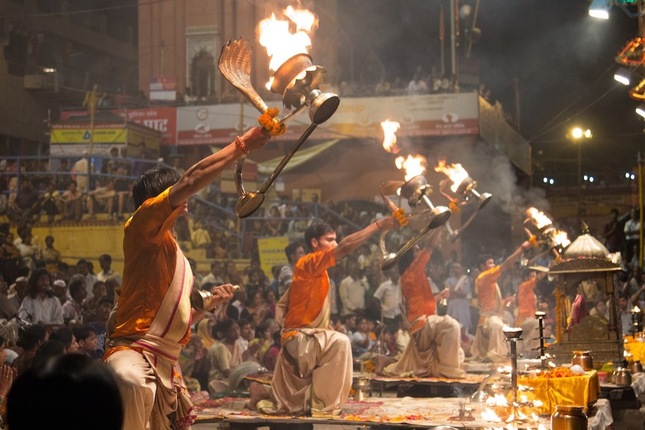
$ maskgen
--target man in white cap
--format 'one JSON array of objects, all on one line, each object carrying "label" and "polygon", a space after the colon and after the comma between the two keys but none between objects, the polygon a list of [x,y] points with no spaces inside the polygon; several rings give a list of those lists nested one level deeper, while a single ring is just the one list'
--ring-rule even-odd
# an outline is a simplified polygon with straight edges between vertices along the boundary
[{"label": "man in white cap", "polygon": [[61,279],[57,279],[52,283],[52,288],[54,295],[58,298],[62,305],[71,298],[69,295],[68,289],[65,280]]}]

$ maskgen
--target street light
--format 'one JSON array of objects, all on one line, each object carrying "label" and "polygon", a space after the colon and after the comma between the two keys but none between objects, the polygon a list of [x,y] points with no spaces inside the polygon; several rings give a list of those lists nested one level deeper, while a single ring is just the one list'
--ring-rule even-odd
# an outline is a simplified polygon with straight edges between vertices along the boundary
[{"label": "street light", "polygon": [[590,3],[588,14],[592,17],[605,20],[609,19],[609,10],[611,5],[609,0],[594,0]]},{"label": "street light", "polygon": [[583,129],[579,127],[575,127],[570,130],[569,136],[572,141],[577,145],[577,175],[578,179],[577,200],[577,213],[579,217],[582,215],[581,192],[582,194],[582,167],[581,150],[583,141],[588,140],[592,138],[592,133],[590,129]]}]

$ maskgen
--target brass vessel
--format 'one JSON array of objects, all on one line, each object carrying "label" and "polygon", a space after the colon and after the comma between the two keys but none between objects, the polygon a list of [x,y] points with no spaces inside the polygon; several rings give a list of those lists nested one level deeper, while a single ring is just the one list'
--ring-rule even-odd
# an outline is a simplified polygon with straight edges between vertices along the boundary
[{"label": "brass vessel", "polygon": [[593,370],[593,359],[591,355],[591,351],[573,351],[572,365],[576,365],[575,364],[579,365],[586,371]]}]

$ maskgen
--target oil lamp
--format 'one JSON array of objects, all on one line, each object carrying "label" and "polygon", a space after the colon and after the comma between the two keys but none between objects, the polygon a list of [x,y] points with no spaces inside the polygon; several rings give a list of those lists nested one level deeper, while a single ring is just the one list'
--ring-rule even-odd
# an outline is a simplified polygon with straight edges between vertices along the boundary
[{"label": "oil lamp", "polygon": [[521,340],[521,336],[523,332],[522,328],[505,326],[503,329],[503,333],[510,346],[511,370],[511,382],[513,393],[513,402],[516,403],[518,399],[517,394],[518,390],[517,375],[517,360],[518,356],[517,349],[517,342]]},{"label": "oil lamp", "polygon": [[398,192],[401,198],[406,199],[413,212],[407,216],[408,224],[417,231],[416,235],[403,244],[397,252],[391,253],[387,251],[385,243],[386,232],[382,233],[380,239],[380,248],[383,256],[382,269],[387,270],[395,265],[403,254],[408,251],[432,230],[445,224],[452,213],[449,208],[442,206],[435,206],[430,199],[429,195],[432,191],[432,187],[427,182],[426,178],[422,175],[418,175],[411,178],[406,182],[398,181],[390,181],[381,185],[381,194],[386,204],[395,213],[401,209],[387,196]]},{"label": "oil lamp", "polygon": [[[334,114],[340,103],[340,98],[335,94],[322,92],[318,86],[325,81],[326,71],[323,67],[313,64],[311,56],[305,53],[296,53],[281,64],[271,78],[270,90],[282,96],[283,105],[292,111],[277,122],[282,124],[304,109],[308,108],[310,124],[259,190],[248,192],[244,189],[242,171],[245,157],[241,158],[236,165],[235,178],[239,197],[236,207],[236,212],[240,218],[248,217],[260,207],[264,200],[266,192],[289,161],[318,125],[322,124]],[[228,43],[222,50],[218,63],[219,69],[227,80],[247,97],[251,104],[264,114],[268,111],[268,107],[251,84],[250,74],[251,70],[251,52],[248,42],[241,38]]]},{"label": "oil lamp", "polygon": [[544,248],[543,252],[533,257],[531,261],[533,261],[547,253],[553,251],[557,258],[567,248],[570,242],[565,231],[556,229],[550,218],[541,211],[533,207],[529,207],[525,212],[527,217],[524,222],[524,228],[530,240],[535,240]]},{"label": "oil lamp", "polygon": [[[475,218],[483,207],[489,202],[492,197],[490,193],[485,192],[480,194],[476,189],[478,183],[469,176],[466,170],[458,163],[456,164],[446,165],[445,161],[440,161],[435,171],[444,173],[448,178],[440,182],[440,192],[450,203],[451,209],[455,211],[467,206],[474,208],[470,216],[464,221],[459,229],[453,230],[447,222],[446,225],[452,242],[456,241]],[[451,184],[449,188],[452,194],[447,189],[449,184]]]},{"label": "oil lamp", "polygon": [[640,318],[641,310],[638,306],[634,306],[631,310],[632,322],[634,336],[639,332],[641,331],[641,325]]}]

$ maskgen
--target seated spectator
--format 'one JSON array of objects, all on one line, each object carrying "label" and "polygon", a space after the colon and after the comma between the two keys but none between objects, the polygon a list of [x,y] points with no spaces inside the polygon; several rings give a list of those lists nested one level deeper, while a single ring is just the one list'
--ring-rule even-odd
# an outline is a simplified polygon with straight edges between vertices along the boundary
[{"label": "seated spectator", "polygon": [[351,343],[352,347],[352,353],[354,358],[357,359],[362,355],[370,350],[374,345],[374,341],[370,338],[370,334],[368,328],[368,323],[367,318],[363,317],[359,317],[357,325],[357,330],[353,332],[350,338]]},{"label": "seated spectator", "polygon": [[41,325],[31,325],[26,328],[20,333],[16,343],[15,350],[18,354],[18,357],[13,361],[12,366],[16,371],[19,376],[30,368],[36,353],[40,345],[47,340],[47,335],[45,327]]},{"label": "seated spectator", "polygon": [[31,227],[28,223],[17,229],[19,237],[13,242],[20,253],[20,265],[26,267],[31,271],[35,270],[36,264],[35,266],[36,261],[40,259],[40,250],[37,242],[37,238],[34,238]]},{"label": "seated spectator", "polygon": [[59,327],[52,332],[49,337],[49,340],[55,340],[59,341],[63,344],[65,349],[65,353],[77,353],[79,346],[73,333],[72,329],[69,327]]},{"label": "seated spectator", "polygon": [[[77,354],[67,354],[51,360],[48,365],[30,370],[15,380],[7,398],[7,425],[13,430],[41,429],[50,428],[112,430],[120,430],[123,422],[123,406],[116,381],[112,373],[102,362]],[[33,406],[38,405],[37,411]]]},{"label": "seated spectator", "polygon": [[87,295],[85,284],[85,280],[82,276],[74,275],[70,280],[69,291],[70,297],[63,305],[63,314],[65,325],[73,326],[74,325],[79,325],[83,323],[83,302]]},{"label": "seated spectator", "polygon": [[83,320],[86,324],[96,320],[97,316],[100,312],[99,308],[101,303],[105,300],[109,303],[113,304],[113,299],[109,298],[107,294],[107,290],[106,283],[101,281],[97,281],[93,287],[93,296],[83,302]]},{"label": "seated spectator", "polygon": [[0,318],[2,319],[9,320],[17,316],[18,308],[15,307],[13,302],[9,300],[8,295],[9,287],[3,276],[0,273]]},{"label": "seated spectator", "polygon": [[36,219],[40,212],[40,201],[38,192],[32,185],[31,180],[27,177],[23,177],[19,188],[15,195],[15,198],[9,202],[7,214],[8,218],[19,226],[21,226],[27,223],[33,223]]},{"label": "seated spectator", "polygon": [[48,361],[56,357],[59,357],[65,354],[66,347],[61,341],[57,340],[48,339],[39,346],[37,350],[32,363],[32,367],[39,368],[47,365]]},{"label": "seated spectator", "polygon": [[51,275],[45,268],[40,268],[33,271],[28,281],[28,294],[23,300],[18,312],[20,318],[33,324],[40,323],[47,325],[62,325],[64,322],[63,310],[59,300],[54,295],[50,288],[51,282]]},{"label": "seated spectator", "polygon": [[264,360],[265,362],[266,355],[270,347],[274,343],[273,338],[274,332],[280,330],[273,319],[266,319],[258,325],[255,331],[255,336],[249,343],[249,350],[255,351],[253,359],[263,366]]},{"label": "seated spectator", "polygon": [[281,349],[281,334],[280,330],[276,330],[272,335],[273,341],[271,345],[267,351],[264,358],[263,365],[266,369],[272,372],[274,371],[277,359]]},{"label": "seated spectator", "polygon": [[220,322],[213,327],[213,336],[221,341],[214,343],[208,351],[207,356],[210,366],[208,382],[208,390],[212,397],[228,389],[228,378],[231,374],[233,369],[243,362],[243,354],[242,345],[237,341],[240,336],[240,331],[238,323],[231,319],[227,319]]},{"label": "seated spectator", "polygon": [[63,209],[64,203],[61,193],[55,188],[55,184],[49,181],[46,192],[41,196],[39,204],[43,211],[47,216],[47,223],[51,225],[55,220],[55,216],[63,213]]},{"label": "seated spectator", "polygon": [[79,347],[77,352],[92,358],[94,358],[94,354],[98,347],[98,337],[95,329],[90,326],[86,325],[76,326],[72,327],[73,334],[77,341]]},{"label": "seated spectator", "polygon": [[87,208],[90,219],[95,217],[95,211],[107,213],[109,219],[113,219],[117,215],[122,219],[123,207],[119,208],[118,214],[114,213],[114,206],[116,197],[116,193],[114,180],[108,179],[103,187],[99,187],[87,193],[88,197],[87,202]]},{"label": "seated spectator", "polygon": [[57,297],[62,306],[71,298],[68,291],[66,283],[63,279],[56,279],[52,285],[52,290],[53,294]]},{"label": "seated spectator", "polygon": [[76,180],[70,180],[67,187],[62,196],[63,202],[63,219],[70,220],[74,220],[78,222],[82,219],[84,195],[81,190],[79,190]]},{"label": "seated spectator", "polygon": [[46,266],[54,268],[62,260],[62,256],[60,251],[54,247],[55,240],[53,236],[49,235],[45,237],[45,248],[41,252],[41,257],[45,262]]},{"label": "seated spectator", "polygon": [[[199,337],[195,336],[191,338],[186,346],[182,348],[178,360],[179,365],[182,371],[182,375],[187,388],[190,393],[198,392],[207,389],[208,383],[208,361],[206,357],[207,349],[203,347]],[[202,381],[199,376],[207,376]]]},{"label": "seated spectator", "polygon": [[85,324],[94,331],[96,336],[96,346],[93,351],[89,351],[91,356],[98,359],[103,357],[107,340],[106,329],[111,311],[113,307],[113,301],[106,297],[102,297],[99,301],[97,309],[93,319]]}]

